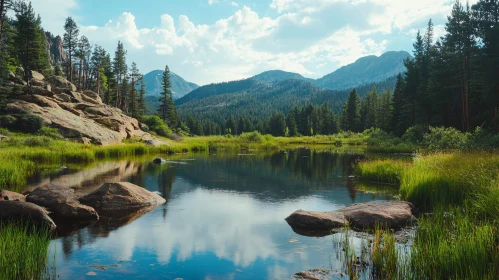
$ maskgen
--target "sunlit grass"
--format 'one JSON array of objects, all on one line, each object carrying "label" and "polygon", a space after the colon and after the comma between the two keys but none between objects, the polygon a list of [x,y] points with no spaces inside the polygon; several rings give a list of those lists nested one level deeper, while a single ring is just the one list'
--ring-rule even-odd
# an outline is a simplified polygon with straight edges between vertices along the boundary
[{"label": "sunlit grass", "polygon": [[35,229],[31,226],[15,224],[0,225],[0,279],[4,280],[19,279],[41,279],[47,272],[47,259],[48,247],[50,242],[48,230],[40,229]]},{"label": "sunlit grass", "polygon": [[410,165],[409,161],[403,160],[399,160],[381,159],[379,160],[369,160],[360,162],[356,167],[356,172],[360,175],[362,179],[378,183],[399,184],[404,173],[408,169]]}]

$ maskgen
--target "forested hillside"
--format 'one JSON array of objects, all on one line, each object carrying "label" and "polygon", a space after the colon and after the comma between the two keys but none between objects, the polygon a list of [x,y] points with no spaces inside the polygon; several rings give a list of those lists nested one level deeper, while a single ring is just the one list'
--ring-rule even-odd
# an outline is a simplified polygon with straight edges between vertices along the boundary
[{"label": "forested hillside", "polygon": [[404,62],[407,58],[411,58],[410,54],[404,51],[398,52],[387,52],[380,56],[370,56],[362,57],[352,64],[342,67],[334,72],[314,81],[314,84],[320,87],[328,89],[337,89],[341,90],[361,86],[366,84],[380,82],[397,75],[406,71],[406,68]]}]

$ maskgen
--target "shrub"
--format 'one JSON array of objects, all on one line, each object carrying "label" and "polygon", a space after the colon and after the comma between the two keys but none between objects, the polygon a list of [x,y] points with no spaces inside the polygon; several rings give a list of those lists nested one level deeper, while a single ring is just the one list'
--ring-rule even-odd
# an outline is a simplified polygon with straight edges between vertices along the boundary
[{"label": "shrub", "polygon": [[0,135],[8,136],[12,135],[11,134],[9,130],[4,128],[0,128]]},{"label": "shrub", "polygon": [[402,140],[407,143],[418,144],[422,142],[425,134],[428,132],[428,128],[426,126],[422,125],[418,125],[408,128],[402,137]]},{"label": "shrub", "polygon": [[10,128],[14,127],[15,124],[17,120],[14,116],[10,115],[2,115],[4,116],[0,116],[0,127],[5,128]]},{"label": "shrub", "polygon": [[172,133],[171,129],[157,116],[147,116],[145,117],[144,118],[144,122],[149,128],[149,130],[155,132],[157,135],[166,137]]},{"label": "shrub", "polygon": [[24,139],[23,142],[24,145],[34,147],[40,147],[47,146],[51,143],[52,139],[46,136],[36,136],[34,137],[29,137]]},{"label": "shrub", "polygon": [[59,132],[58,129],[44,126],[37,132],[37,135],[41,136],[45,136],[51,138],[51,139],[60,140],[64,138]]},{"label": "shrub", "polygon": [[265,141],[265,137],[257,131],[253,131],[255,132],[242,133],[239,137],[241,139],[251,142],[255,142],[260,143]]},{"label": "shrub", "polygon": [[27,114],[23,114],[19,116],[18,115],[15,125],[15,129],[19,130],[21,132],[30,133],[34,133],[38,131],[42,128],[43,120],[39,117]]},{"label": "shrub", "polygon": [[425,134],[423,138],[423,145],[431,150],[455,150],[459,149],[463,147],[466,141],[467,135],[461,132],[454,128],[436,127],[438,128],[430,127],[429,133]]},{"label": "shrub", "polygon": [[499,135],[494,135],[484,129],[477,127],[473,133],[467,135],[466,143],[464,145],[464,149],[468,150],[481,149],[486,149],[495,148],[499,147]]}]

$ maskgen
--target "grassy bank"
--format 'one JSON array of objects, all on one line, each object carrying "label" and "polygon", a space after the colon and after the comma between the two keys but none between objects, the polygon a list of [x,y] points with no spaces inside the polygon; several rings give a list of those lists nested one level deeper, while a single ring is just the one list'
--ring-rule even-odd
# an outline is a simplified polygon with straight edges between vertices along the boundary
[{"label": "grassy bank", "polygon": [[[391,264],[383,266],[382,270],[390,271],[384,278],[391,279],[499,279],[499,209],[499,155],[487,153],[461,153],[456,152],[416,156],[411,163],[398,160],[377,160],[361,162],[357,167],[358,174],[364,179],[382,182],[399,182],[399,192],[402,199],[410,201],[417,207],[421,214],[414,240],[409,253],[404,254],[406,262],[401,257],[395,267]],[[395,277],[387,277],[387,275],[398,275]]]}]

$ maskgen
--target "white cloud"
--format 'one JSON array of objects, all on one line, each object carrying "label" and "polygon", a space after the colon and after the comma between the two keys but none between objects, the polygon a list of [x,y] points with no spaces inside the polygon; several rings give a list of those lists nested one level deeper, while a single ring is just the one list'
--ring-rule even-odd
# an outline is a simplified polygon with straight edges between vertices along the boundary
[{"label": "white cloud", "polygon": [[208,0],[208,4],[210,5],[214,5],[212,4],[218,3],[218,0]]},{"label": "white cloud", "polygon": [[[123,41],[129,52],[129,62],[134,61],[145,71],[164,68],[167,63],[173,71],[191,81],[202,84],[245,78],[266,70],[276,69],[297,72],[303,75],[318,78],[365,55],[378,55],[389,49],[390,41],[398,39],[395,34],[400,34],[409,38],[411,30],[425,25],[429,18],[440,19],[435,28],[436,35],[443,35],[442,23],[453,5],[447,0],[429,0],[411,1],[410,6],[406,1],[392,0],[272,0],[270,7],[278,12],[278,17],[261,16],[251,8],[246,6],[241,7],[230,16],[209,24],[194,24],[185,14],[175,18],[167,14],[160,16],[160,26],[149,28],[137,27],[133,13],[123,13],[119,18],[99,27],[93,26],[82,27],[82,32],[95,42],[114,52],[117,40]],[[208,4],[238,5],[228,0],[210,0]]]},{"label": "white cloud", "polygon": [[44,29],[53,33],[61,35],[63,34],[63,28],[65,21],[68,16],[73,16],[77,21],[77,17],[74,16],[73,11],[78,7],[76,1],[77,0],[30,0],[32,4],[34,11],[41,16]]}]

